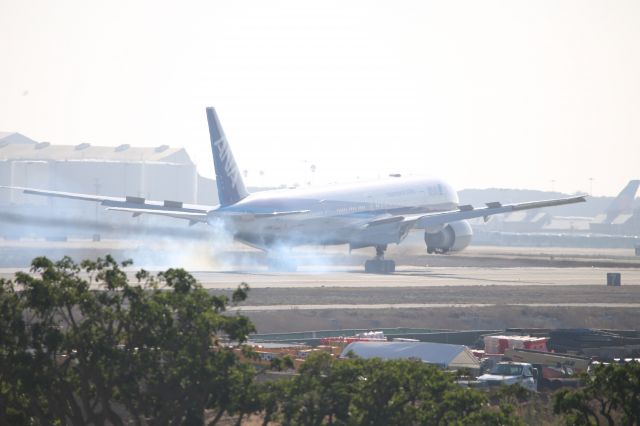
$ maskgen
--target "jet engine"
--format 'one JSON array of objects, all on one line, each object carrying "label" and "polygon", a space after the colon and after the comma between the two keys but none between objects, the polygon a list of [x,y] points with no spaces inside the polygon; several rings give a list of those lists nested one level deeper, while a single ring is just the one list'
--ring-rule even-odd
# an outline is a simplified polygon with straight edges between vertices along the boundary
[{"label": "jet engine", "polygon": [[425,230],[424,238],[427,248],[429,254],[435,253],[442,254],[452,251],[460,251],[467,247],[470,243],[473,235],[472,229],[470,225],[467,221],[463,220],[450,223],[437,232],[430,233]]}]

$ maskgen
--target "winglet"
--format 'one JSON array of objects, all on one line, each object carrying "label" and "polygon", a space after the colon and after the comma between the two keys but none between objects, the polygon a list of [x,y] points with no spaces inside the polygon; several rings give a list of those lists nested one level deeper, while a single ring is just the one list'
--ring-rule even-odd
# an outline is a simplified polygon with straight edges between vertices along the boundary
[{"label": "winglet", "polygon": [[227,141],[214,107],[207,107],[206,110],[216,177],[216,182],[218,190],[218,195],[221,206],[226,206],[234,204],[248,196],[249,194],[245,187],[239,170]]}]

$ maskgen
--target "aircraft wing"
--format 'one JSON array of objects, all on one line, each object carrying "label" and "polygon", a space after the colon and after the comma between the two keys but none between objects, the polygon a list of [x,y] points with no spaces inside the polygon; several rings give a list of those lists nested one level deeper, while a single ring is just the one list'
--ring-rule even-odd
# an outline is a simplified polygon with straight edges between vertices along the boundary
[{"label": "aircraft wing", "polygon": [[207,222],[207,212],[215,208],[214,206],[192,205],[185,205],[181,202],[171,201],[148,201],[143,198],[130,196],[122,197],[115,197],[67,192],[44,190],[20,187],[0,186],[2,188],[21,190],[26,194],[36,195],[77,200],[98,202],[109,210],[131,212],[135,217],[144,214],[151,214],[189,220],[192,224],[198,222]]},{"label": "aircraft wing", "polygon": [[571,204],[586,201],[586,196],[576,196],[575,197],[502,205],[498,202],[487,203],[485,207],[475,208],[470,205],[461,205],[457,210],[420,214],[394,216],[376,220],[365,224],[365,228],[393,223],[411,224],[414,228],[424,228],[437,226],[461,220],[471,219],[481,217],[487,218],[492,215],[517,211]]},{"label": "aircraft wing", "polygon": [[[149,214],[160,215],[189,220],[193,222],[207,222],[208,213],[213,213],[212,217],[226,218],[234,220],[244,221],[256,219],[305,214],[310,212],[310,210],[290,211],[277,211],[266,213],[244,213],[240,212],[228,213],[222,213],[212,210],[210,212],[190,209],[174,210],[169,209],[159,210],[157,206],[151,205],[143,208],[133,207],[107,207],[107,210],[131,212],[135,215],[144,213]],[[112,202],[108,202],[106,205],[110,206]]]},{"label": "aircraft wing", "polygon": [[198,222],[207,223],[207,212],[200,212],[186,211],[175,209],[169,209],[159,210],[153,206],[149,206],[149,208],[143,207],[144,208],[121,207],[107,207],[105,210],[130,212],[135,217],[144,214],[150,214],[182,219],[188,220],[193,223]]},{"label": "aircraft wing", "polygon": [[300,210],[264,212],[245,212],[227,211],[220,209],[218,209],[211,211],[212,217],[217,217],[241,221],[245,221],[254,219],[273,218],[285,216],[302,215],[310,213],[312,210]]},{"label": "aircraft wing", "polygon": [[21,187],[5,186],[0,185],[0,188],[19,190],[26,194],[39,195],[43,196],[52,197],[72,199],[85,201],[89,201],[100,202],[110,200],[114,201],[123,200],[122,198],[85,194],[67,192],[57,191],[41,190],[30,188]]}]

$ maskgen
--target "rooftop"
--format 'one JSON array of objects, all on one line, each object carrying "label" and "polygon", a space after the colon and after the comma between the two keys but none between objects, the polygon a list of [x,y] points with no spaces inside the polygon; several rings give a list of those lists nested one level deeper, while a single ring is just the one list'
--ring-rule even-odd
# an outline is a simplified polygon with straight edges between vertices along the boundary
[{"label": "rooftop", "polygon": [[76,145],[57,145],[46,142],[37,142],[17,133],[0,132],[0,160],[29,160],[70,161],[88,160],[101,161],[134,162],[160,162],[192,165],[193,163],[184,148],[173,148],[166,145],[161,145],[157,147],[137,147],[126,144],[122,144],[116,147],[100,146],[94,146],[89,143],[83,143]]},{"label": "rooftop", "polygon": [[15,132],[0,132],[0,147],[9,144],[35,144],[35,141],[19,133]]}]

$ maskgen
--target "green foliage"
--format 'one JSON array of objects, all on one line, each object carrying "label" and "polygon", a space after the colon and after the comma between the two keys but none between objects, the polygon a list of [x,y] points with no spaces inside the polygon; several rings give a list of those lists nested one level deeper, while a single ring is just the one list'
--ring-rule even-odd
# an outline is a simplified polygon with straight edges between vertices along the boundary
[{"label": "green foliage", "polygon": [[504,385],[497,388],[495,392],[495,395],[498,401],[511,404],[516,405],[525,401],[529,400],[532,396],[533,392],[517,384],[513,384],[511,385]]},{"label": "green foliage", "polygon": [[323,424],[346,425],[385,425],[396,424],[409,425],[428,424],[433,425],[478,424],[512,425],[520,423],[500,407],[491,407],[484,392],[462,388],[455,384],[452,377],[433,366],[410,360],[383,361],[379,359],[366,360],[357,358],[336,361],[323,352],[310,355],[299,371],[299,375],[283,384],[280,408],[281,421],[283,425],[318,425]]},{"label": "green foliage", "polygon": [[[218,338],[225,336],[239,344],[255,329],[246,317],[223,314],[228,303],[227,297],[210,295],[183,269],[169,269],[155,278],[145,271],[136,272],[137,283],[132,285],[123,269],[129,262],[119,264],[108,256],[96,261],[85,261],[78,265],[67,257],[55,263],[43,257],[33,259],[31,273],[17,273],[14,281],[0,280],[0,424],[124,424],[124,417],[139,424],[203,424],[205,408],[213,411],[217,420],[226,412],[235,412],[250,401],[241,385],[253,380],[254,372],[249,366],[239,363],[231,348],[220,345]],[[243,285],[233,295],[234,302],[244,300],[249,287]]]},{"label": "green foliage", "polygon": [[[256,381],[257,370],[248,362],[240,362],[234,351],[255,328],[246,317],[226,313],[227,306],[245,301],[250,288],[244,283],[230,297],[211,295],[183,269],[169,269],[155,277],[142,269],[130,278],[124,269],[129,263],[118,264],[110,256],[77,264],[67,257],[55,263],[44,257],[34,259],[30,273],[17,273],[14,280],[0,280],[0,425],[99,424],[214,424],[233,419],[238,426],[252,413],[260,416],[264,425],[274,422],[284,425],[522,425],[520,407],[535,398],[521,387],[504,387],[489,393],[457,386],[453,375],[414,360],[364,360],[353,355],[338,361],[325,352],[312,353],[291,380]],[[565,415],[566,424],[640,424],[640,364],[601,366],[582,389],[558,391],[554,401],[554,412]],[[287,357],[273,360],[270,367],[279,371],[290,370],[294,362]],[[249,347],[241,346],[243,355],[251,362],[257,355]]]},{"label": "green foliage", "polygon": [[566,422],[571,425],[594,424],[598,425],[602,424],[615,425],[613,424],[640,425],[640,363],[632,362],[633,363],[600,365],[595,368],[593,376],[584,378],[586,386],[578,390],[561,390],[555,395],[554,412],[566,414]]}]

